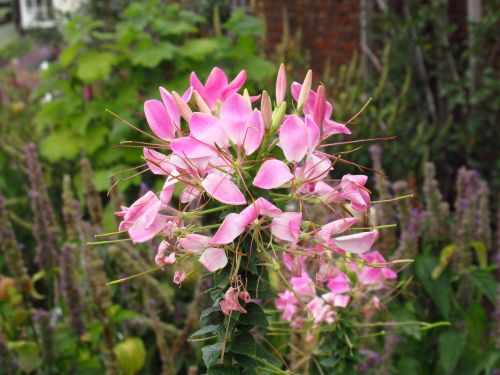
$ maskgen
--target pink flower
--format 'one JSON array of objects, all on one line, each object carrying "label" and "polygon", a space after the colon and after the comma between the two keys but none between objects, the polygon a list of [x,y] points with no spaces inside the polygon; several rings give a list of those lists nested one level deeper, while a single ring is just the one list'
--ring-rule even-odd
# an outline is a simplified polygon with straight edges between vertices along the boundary
[{"label": "pink flower", "polygon": [[350,282],[347,276],[343,272],[339,272],[339,274],[333,278],[330,279],[327,283],[327,285],[330,291],[335,293],[336,294],[341,294],[350,291]]},{"label": "pink flower", "polygon": [[176,257],[175,252],[173,252],[168,255],[167,256],[167,252],[169,244],[167,241],[163,240],[160,244],[158,248],[157,254],[155,258],[155,263],[160,267],[167,265],[174,264],[176,261]]},{"label": "pink flower", "polygon": [[225,101],[230,96],[238,91],[242,87],[246,80],[246,71],[241,71],[232,82],[228,83],[228,79],[224,71],[217,67],[215,67],[211,72],[204,85],[200,81],[194,72],[191,73],[190,80],[191,85],[200,95],[212,111],[216,106],[217,100]]},{"label": "pink flower", "polygon": [[207,175],[203,181],[202,184],[203,187],[208,194],[219,201],[223,203],[234,205],[241,205],[246,203],[246,200],[244,196],[228,175],[223,174],[218,172],[214,172]]},{"label": "pink flower", "polygon": [[239,294],[239,298],[245,302],[245,303],[249,303],[251,298],[249,292],[245,290],[246,291],[241,291]]},{"label": "pink flower", "polygon": [[280,144],[287,160],[291,162],[300,162],[306,154],[309,147],[308,142],[304,142],[308,139],[308,133],[306,125],[299,117],[293,115],[287,117],[280,129],[279,138]]},{"label": "pink flower", "polygon": [[305,297],[310,297],[316,295],[316,291],[314,283],[306,272],[302,272],[301,276],[297,277],[291,277],[290,284],[297,295]]},{"label": "pink flower", "polygon": [[[364,266],[359,273],[358,278],[362,284],[376,284],[381,282],[386,279],[393,279],[397,278],[397,274],[389,268],[387,267],[380,268],[376,267]],[[368,254],[362,255],[365,262],[369,264],[384,264],[387,262],[379,252],[375,251]]]},{"label": "pink flower", "polygon": [[144,112],[148,123],[152,131],[161,139],[170,141],[174,138],[175,134],[175,127],[173,122],[167,110],[162,102],[158,100],[154,99],[153,100],[149,100],[144,103]]},{"label": "pink flower", "polygon": [[178,285],[180,285],[185,279],[187,275],[186,275],[185,271],[181,269],[174,272],[173,282]]},{"label": "pink flower", "polygon": [[283,312],[282,319],[286,321],[291,321],[296,312],[299,310],[297,305],[298,301],[294,294],[288,290],[278,294],[279,299],[276,299],[275,304],[277,309]]},{"label": "pink flower", "polygon": [[297,243],[299,238],[300,226],[302,217],[302,213],[298,212],[284,212],[281,216],[274,218],[271,224],[271,233],[276,237],[282,240],[287,241],[294,243]]},{"label": "pink flower", "polygon": [[231,311],[234,311],[242,313],[247,313],[247,310],[242,307],[239,303],[238,298],[238,291],[236,288],[230,287],[226,292],[223,300],[219,304],[223,313],[228,316],[230,315]]},{"label": "pink flower", "polygon": [[326,304],[324,300],[319,297],[315,297],[306,305],[312,315],[315,323],[318,324],[325,322],[331,325],[334,321],[336,315],[334,311],[332,310],[330,305]]},{"label": "pink flower", "polygon": [[370,207],[370,199],[369,190],[364,187],[367,181],[367,176],[363,175],[352,175],[348,174],[343,177],[340,186],[342,191],[341,194],[342,198],[350,201],[353,209],[360,212],[366,212]]},{"label": "pink flower", "polygon": [[265,189],[273,189],[277,188],[281,186],[292,179],[293,175],[290,171],[289,167],[283,162],[279,160],[275,159],[269,159],[264,162],[261,166],[256,175],[253,181],[253,185],[260,188]]},{"label": "pink flower", "polygon": [[320,230],[318,231],[316,235],[319,241],[327,243],[331,240],[332,236],[338,234],[342,233],[351,227],[358,222],[358,219],[354,217],[345,218],[333,221],[322,226]]}]

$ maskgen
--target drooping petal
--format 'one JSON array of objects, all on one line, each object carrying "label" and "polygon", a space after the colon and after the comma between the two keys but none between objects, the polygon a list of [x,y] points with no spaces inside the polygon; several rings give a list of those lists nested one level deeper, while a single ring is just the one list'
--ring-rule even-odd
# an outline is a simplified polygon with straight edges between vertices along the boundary
[{"label": "drooping petal", "polygon": [[350,235],[339,237],[333,239],[334,243],[341,249],[348,252],[360,254],[370,250],[372,246],[378,237],[378,231],[374,229],[374,231],[358,233]]},{"label": "drooping petal", "polygon": [[356,217],[348,217],[342,219],[336,220],[324,225],[320,229],[317,234],[318,239],[323,242],[330,242],[332,236],[343,232],[350,228],[353,225],[359,221]]},{"label": "drooping petal", "polygon": [[276,237],[280,239],[285,241],[289,241],[293,243],[297,243],[298,241],[302,216],[302,213],[298,212],[284,212],[280,217],[274,218],[271,224],[271,233]]},{"label": "drooping petal", "polygon": [[351,132],[347,126],[343,124],[328,119],[324,121],[323,126],[323,138],[327,138],[331,135],[338,134],[351,134]]},{"label": "drooping petal", "polygon": [[144,103],[144,112],[148,123],[152,131],[160,138],[164,140],[170,140],[174,137],[175,133],[175,128],[173,123],[163,103],[158,100],[154,99],[153,100],[149,100]]},{"label": "drooping petal", "polygon": [[234,144],[241,147],[244,143],[246,131],[247,121],[252,113],[252,111],[244,97],[238,94],[234,94],[227,99],[222,105],[220,111],[220,119],[223,127],[226,133]]},{"label": "drooping petal", "polygon": [[297,162],[301,161],[307,152],[308,148],[308,135],[307,128],[303,121],[296,116],[292,115],[287,117],[280,128],[279,137],[280,144],[287,160]]},{"label": "drooping petal", "polygon": [[198,112],[197,112],[192,115],[189,124],[189,126],[192,136],[198,140],[208,144],[213,145],[217,144],[219,147],[223,148],[227,147],[228,143],[228,138],[223,129],[218,118],[214,116]]},{"label": "drooping petal", "polygon": [[277,207],[264,198],[260,197],[255,202],[255,203],[259,210],[260,215],[262,215],[272,217],[278,217],[282,215],[282,211]]},{"label": "drooping petal", "polygon": [[163,154],[152,149],[144,147],[143,150],[143,155],[149,168],[152,173],[162,175],[166,175],[172,172],[174,168],[169,161],[169,156]]},{"label": "drooping petal", "polygon": [[271,159],[264,162],[258,171],[253,181],[253,185],[260,188],[265,189],[272,189],[277,188],[289,181],[293,178],[293,174],[290,171],[289,167],[283,162],[279,160]]},{"label": "drooping petal", "polygon": [[228,261],[225,251],[221,248],[207,248],[203,253],[199,259],[200,262],[208,271],[213,272],[223,268],[227,265]]},{"label": "drooping petal", "polygon": [[137,220],[134,223],[128,230],[129,236],[133,243],[140,243],[148,241],[158,234],[167,224],[170,219],[166,216],[158,214],[155,217],[153,221],[147,224],[148,217],[142,216]]},{"label": "drooping petal", "polygon": [[202,185],[208,194],[219,201],[223,203],[235,205],[241,205],[246,203],[245,197],[231,179],[226,175],[219,173],[214,172],[207,175],[203,181]]},{"label": "drooping petal", "polygon": [[210,245],[224,245],[233,242],[235,238],[239,236],[244,231],[245,227],[241,222],[238,214],[234,213],[229,213],[225,218],[222,224],[217,231],[210,242]]}]

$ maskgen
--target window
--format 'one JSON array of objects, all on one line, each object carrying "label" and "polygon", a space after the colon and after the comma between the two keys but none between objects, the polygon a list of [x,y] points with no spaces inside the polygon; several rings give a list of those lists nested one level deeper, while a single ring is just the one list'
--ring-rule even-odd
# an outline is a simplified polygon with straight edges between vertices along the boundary
[{"label": "window", "polygon": [[51,0],[19,0],[20,15],[21,21],[21,26],[23,29],[38,28],[46,28],[53,27],[55,24],[53,14],[52,4]]}]

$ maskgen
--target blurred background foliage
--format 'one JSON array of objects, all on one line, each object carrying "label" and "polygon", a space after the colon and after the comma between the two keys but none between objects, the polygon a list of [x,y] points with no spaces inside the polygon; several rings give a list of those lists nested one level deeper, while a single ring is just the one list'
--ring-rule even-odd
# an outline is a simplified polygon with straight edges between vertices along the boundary
[{"label": "blurred background foliage", "polygon": [[[170,273],[156,272],[109,289],[105,282],[152,268],[155,244],[133,248],[125,243],[89,247],[84,244],[97,233],[117,228],[112,213],[156,182],[125,172],[109,181],[108,175],[138,165],[140,149],[111,149],[125,139],[148,141],[106,110],[110,110],[144,130],[148,129],[141,110],[145,98],[158,97],[158,85],[183,93],[191,70],[204,79],[214,65],[223,67],[230,77],[246,68],[253,93],[265,88],[272,93],[278,62],[264,56],[262,19],[223,0],[196,1],[190,7],[160,0],[135,1],[89,1],[77,14],[59,23],[57,30],[29,33],[0,50],[0,214],[2,226],[0,233],[0,363],[7,373],[148,374],[203,373],[204,356],[198,353],[197,342],[185,342],[197,326],[207,284],[194,272],[181,289],[173,288]],[[387,199],[411,193],[416,197],[393,205],[377,205],[373,211],[378,224],[398,223],[398,230],[384,231],[378,247],[390,259],[415,258],[415,263],[400,274],[400,292],[385,310],[363,318],[371,327],[362,329],[356,337],[354,354],[346,349],[345,334],[351,334],[350,317],[331,335],[332,358],[325,359],[317,348],[305,348],[312,362],[320,362],[326,373],[490,374],[500,367],[500,303],[499,290],[500,238],[498,200],[500,161],[497,150],[500,90],[498,83],[500,3],[496,0],[484,3],[484,17],[471,28],[472,43],[455,38],[459,26],[446,18],[449,1],[377,1],[370,13],[370,43],[375,55],[360,51],[334,75],[327,66],[322,77],[335,106],[334,120],[347,121],[371,96],[372,102],[352,127],[355,140],[394,136],[398,138],[358,150],[356,144],[334,146],[331,151],[351,151],[347,159],[383,172],[390,178],[372,178],[374,198]],[[308,63],[308,54],[300,49],[300,30],[293,36],[285,26],[276,55],[286,62],[288,74],[299,81]],[[274,337],[271,342],[291,362],[300,360],[287,345],[295,336]],[[450,323],[429,331],[424,324],[442,321]],[[105,195],[111,183],[123,178],[117,189]],[[356,172],[339,165],[340,172]]]}]

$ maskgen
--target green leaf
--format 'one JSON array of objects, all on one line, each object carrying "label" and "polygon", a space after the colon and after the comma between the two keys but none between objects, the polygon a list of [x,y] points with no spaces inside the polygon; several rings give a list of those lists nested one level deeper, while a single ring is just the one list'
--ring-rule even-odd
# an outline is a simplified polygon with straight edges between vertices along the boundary
[{"label": "green leaf", "polygon": [[266,315],[260,306],[254,303],[248,303],[245,308],[246,308],[247,312],[246,314],[241,314],[239,319],[239,323],[247,325],[255,326],[264,328],[268,328],[268,323]]},{"label": "green leaf", "polygon": [[202,351],[202,357],[206,367],[209,368],[217,361],[221,354],[222,347],[223,347],[222,343],[216,343],[211,345],[205,346],[201,349]]},{"label": "green leaf", "polygon": [[109,52],[88,51],[79,58],[78,62],[76,76],[86,83],[89,83],[95,81],[102,80],[108,76],[111,71],[112,66],[117,62],[117,56]]},{"label": "green leaf", "polygon": [[188,41],[181,47],[179,52],[182,56],[196,60],[202,60],[208,55],[213,54],[217,50],[219,45],[217,39],[205,38],[201,38],[197,39],[193,39]]},{"label": "green leaf", "polygon": [[436,279],[440,277],[441,275],[446,269],[451,260],[453,255],[456,250],[456,248],[455,244],[451,244],[446,246],[441,250],[439,260],[439,265],[433,270],[432,275],[432,279]]},{"label": "green leaf", "polygon": [[247,73],[249,77],[256,81],[261,81],[273,77],[276,71],[274,64],[267,60],[263,58],[257,56],[253,56],[245,60],[245,66],[247,69]]},{"label": "green leaf", "polygon": [[70,129],[61,129],[56,131],[44,139],[41,143],[41,147],[40,151],[42,156],[46,158],[51,162],[62,160],[72,160],[79,155],[81,144],[81,138]]},{"label": "green leaf", "polygon": [[231,343],[231,347],[230,352],[238,354],[242,354],[251,356],[255,356],[256,352],[256,343],[253,335],[247,332],[242,332],[237,334]]},{"label": "green leaf", "polygon": [[438,279],[434,280],[431,277],[432,272],[437,266],[438,262],[435,257],[426,255],[417,256],[415,263],[415,271],[418,279],[422,284],[427,294],[429,295],[436,305],[439,311],[445,319],[449,319],[451,311],[451,303],[453,296],[453,291],[447,274],[441,275]]},{"label": "green leaf", "polygon": [[439,360],[446,374],[450,374],[455,367],[460,357],[465,346],[467,333],[464,331],[456,331],[450,330],[444,332],[439,336],[438,343]]},{"label": "green leaf", "polygon": [[131,52],[131,60],[132,64],[149,68],[153,68],[157,66],[164,60],[169,60],[173,59],[176,48],[174,45],[169,42],[165,42],[157,44],[154,44],[150,42],[144,42],[146,43],[141,43],[135,48]]},{"label": "green leaf", "polygon": [[237,375],[240,373],[239,372],[234,366],[219,364],[209,368],[207,372],[207,375]]},{"label": "green leaf", "polygon": [[475,250],[477,259],[478,259],[479,265],[481,269],[483,269],[487,268],[488,264],[487,259],[487,249],[483,242],[477,241],[473,241],[471,244],[472,248]]},{"label": "green leaf", "polygon": [[220,326],[219,324],[214,324],[212,325],[207,325],[202,327],[193,333],[189,338],[189,340],[193,340],[192,339],[197,337],[207,335],[205,334],[210,334],[217,333]]},{"label": "green leaf", "polygon": [[18,360],[19,369],[25,372],[29,373],[33,371],[38,368],[42,364],[42,360],[39,351],[38,346],[35,342],[27,341],[17,341],[8,343],[9,349],[13,350],[17,354]]},{"label": "green leaf", "polygon": [[133,375],[137,373],[144,365],[146,357],[146,351],[143,343],[141,339],[136,337],[130,337],[124,341],[116,344],[113,350],[116,356],[121,369],[124,375]]},{"label": "green leaf", "polygon": [[473,282],[480,292],[484,294],[488,298],[492,304],[495,304],[496,298],[496,288],[497,284],[494,277],[489,272],[477,270],[471,273],[471,278]]}]

